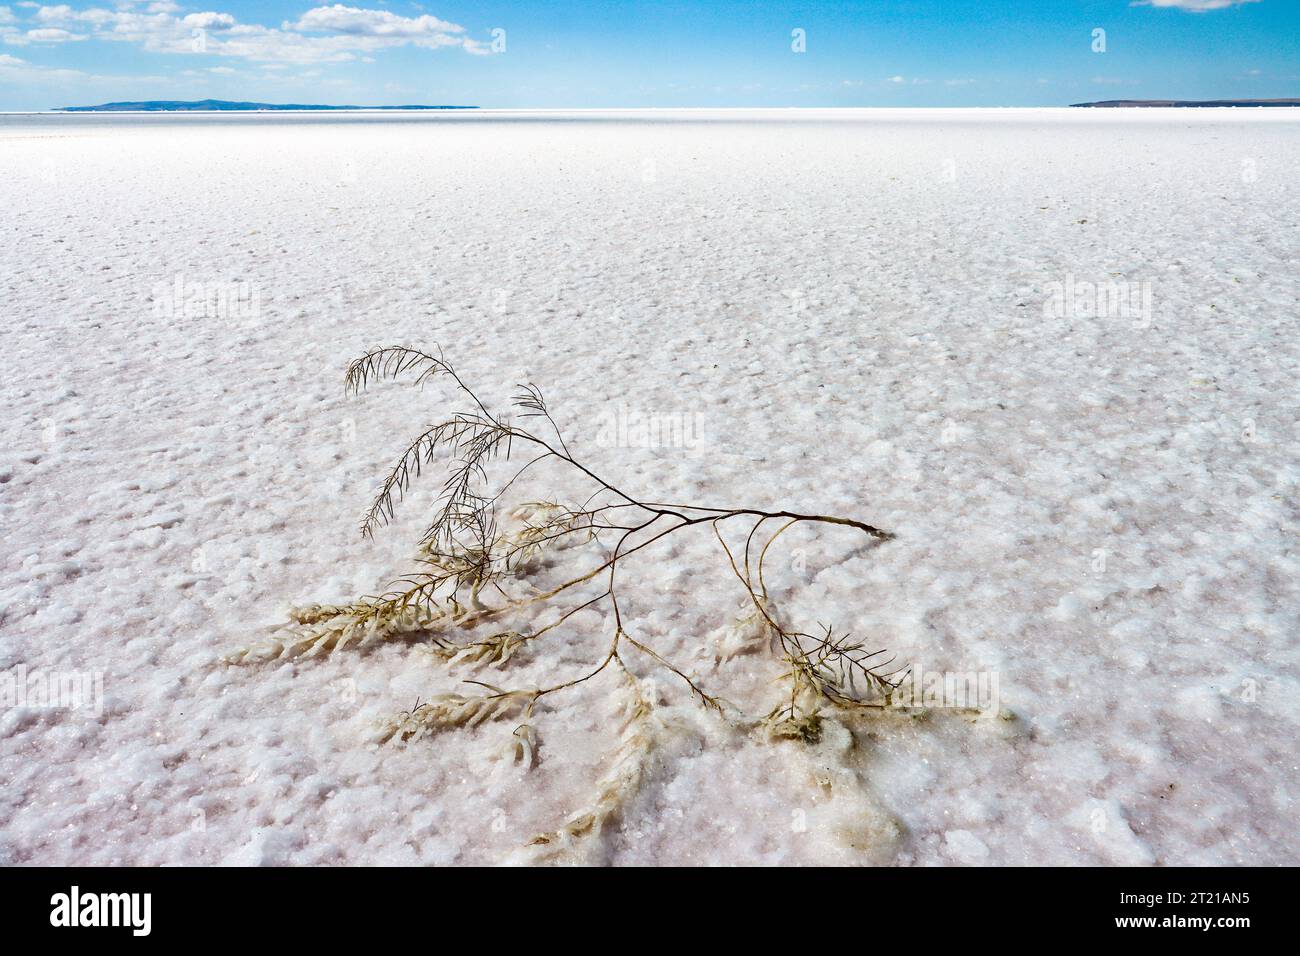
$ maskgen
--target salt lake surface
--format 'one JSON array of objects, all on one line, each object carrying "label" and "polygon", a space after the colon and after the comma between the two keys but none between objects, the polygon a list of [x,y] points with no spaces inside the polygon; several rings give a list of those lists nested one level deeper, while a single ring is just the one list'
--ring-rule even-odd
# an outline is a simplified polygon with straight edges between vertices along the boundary
[{"label": "salt lake surface", "polygon": [[[261,667],[224,667],[221,655],[267,636],[294,604],[372,594],[405,569],[439,481],[419,484],[392,529],[362,541],[355,524],[390,462],[452,402],[445,388],[385,385],[354,399],[342,394],[346,362],[376,344],[439,348],[496,408],[526,379],[541,385],[576,453],[643,497],[853,515],[898,534],[880,548],[832,531],[792,535],[771,565],[782,610],[805,623],[834,622],[928,673],[979,674],[996,682],[997,707],[974,721],[946,708],[846,721],[813,752],[767,740],[699,710],[673,676],[632,654],[628,666],[652,681],[664,739],[621,820],[571,858],[624,863],[1264,864],[1297,862],[1300,401],[1300,114],[1292,110],[843,110],[839,111],[0,117],[4,355],[0,528],[0,863],[497,863],[586,803],[615,750],[617,680],[598,678],[546,701],[532,770],[498,758],[512,728],[494,723],[394,749],[368,743],[373,722],[471,678],[520,688],[580,674],[609,641],[607,614],[577,614],[549,646],[505,670],[452,671],[409,643]],[[772,704],[779,664],[760,652],[720,661],[719,636],[744,597],[705,533],[629,565],[621,600],[626,627],[706,687],[756,714]],[[558,477],[537,494],[580,494]]]}]

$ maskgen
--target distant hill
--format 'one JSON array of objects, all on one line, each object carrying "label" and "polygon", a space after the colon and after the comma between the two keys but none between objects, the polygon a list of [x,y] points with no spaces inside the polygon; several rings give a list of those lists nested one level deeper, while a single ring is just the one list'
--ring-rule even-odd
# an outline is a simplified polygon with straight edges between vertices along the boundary
[{"label": "distant hill", "polygon": [[180,112],[207,111],[349,111],[368,109],[383,110],[431,110],[476,109],[471,106],[413,105],[364,107],[349,105],[285,104],[271,104],[251,102],[238,102],[208,99],[199,101],[165,101],[116,102],[92,106],[74,106],[61,108],[55,111],[68,112],[112,112],[135,111],[153,112],[174,111]]},{"label": "distant hill", "polygon": [[1300,98],[1289,98],[1285,99],[1229,100],[1188,101],[1184,100],[1112,100],[1071,104],[1071,107],[1099,107],[1103,108],[1118,107],[1300,107]]}]

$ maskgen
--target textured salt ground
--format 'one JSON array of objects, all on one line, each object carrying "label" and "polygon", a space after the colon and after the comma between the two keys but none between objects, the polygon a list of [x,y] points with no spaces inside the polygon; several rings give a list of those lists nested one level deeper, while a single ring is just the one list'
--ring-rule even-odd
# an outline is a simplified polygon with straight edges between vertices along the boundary
[{"label": "textured salt ground", "polygon": [[[504,115],[447,118],[0,118],[5,439],[0,474],[0,671],[103,672],[103,713],[10,707],[0,714],[0,861],[7,863],[322,863],[497,862],[583,804],[614,745],[612,682],[586,684],[539,715],[540,764],[528,774],[492,759],[511,731],[501,723],[383,752],[365,744],[370,721],[464,684],[407,646],[253,670],[216,666],[218,655],[265,636],[291,604],[371,593],[404,568],[433,485],[419,489],[393,529],[365,543],[354,525],[384,469],[448,396],[393,384],[348,401],[340,388],[346,361],[376,343],[440,344],[495,405],[526,377],[542,385],[575,446],[619,483],[666,499],[782,504],[861,517],[900,535],[879,549],[834,531],[792,540],[774,565],[790,615],[844,625],[926,670],[992,670],[1012,721],[888,716],[854,725],[855,746],[809,753],[760,743],[698,712],[667,674],[654,679],[672,734],[620,830],[606,834],[590,859],[620,862],[1294,864],[1297,763],[1297,404],[1300,122],[1291,111],[1149,111],[1132,114],[1038,111]],[[708,537],[649,555],[626,580],[628,626],[718,694],[750,694],[776,669],[752,655],[717,668],[711,643],[740,600]],[[1152,283],[1154,319],[1046,317],[1043,300],[1067,276]],[[179,273],[191,280],[250,282],[262,299],[258,320],[158,316],[150,297]],[[693,449],[606,447],[597,423],[619,412],[700,416],[705,441]],[[524,687],[560,670],[576,676],[604,643],[609,622],[592,611],[576,618],[543,659],[483,680]],[[853,778],[832,797],[812,779],[819,763]]]}]

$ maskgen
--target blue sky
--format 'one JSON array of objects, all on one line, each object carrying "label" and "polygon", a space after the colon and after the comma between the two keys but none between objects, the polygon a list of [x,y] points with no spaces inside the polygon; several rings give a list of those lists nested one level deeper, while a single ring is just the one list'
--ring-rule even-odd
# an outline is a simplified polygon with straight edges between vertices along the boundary
[{"label": "blue sky", "polygon": [[[796,106],[1035,106],[1114,98],[1245,98],[1300,96],[1300,0],[876,0],[788,3],[759,0],[711,2],[473,2],[352,0],[346,4],[225,0],[41,4],[27,0],[0,0],[0,110],[29,110],[130,99],[218,99],[350,104],[446,103],[501,107]],[[1095,29],[1104,30],[1104,52],[1096,51]]]}]

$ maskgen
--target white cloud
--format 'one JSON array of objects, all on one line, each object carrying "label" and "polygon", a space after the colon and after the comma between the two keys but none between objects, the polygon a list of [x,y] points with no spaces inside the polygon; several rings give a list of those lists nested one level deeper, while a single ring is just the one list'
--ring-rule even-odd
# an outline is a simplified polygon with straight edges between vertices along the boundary
[{"label": "white cloud", "polygon": [[335,4],[313,8],[302,15],[296,23],[283,25],[283,29],[305,32],[328,32],[364,36],[384,36],[421,37],[464,32],[464,28],[429,15],[407,18],[388,11],[364,9]]},{"label": "white cloud", "polygon": [[79,87],[87,84],[116,86],[122,83],[157,84],[165,81],[163,77],[153,76],[114,76],[91,74],[75,69],[44,67],[7,54],[0,54],[0,81],[16,84],[28,83],[37,85],[43,89],[74,84]]},{"label": "white cloud", "polygon": [[94,8],[78,11],[65,4],[54,6],[42,6],[37,9],[36,18],[39,22],[50,23],[89,23],[98,27],[113,22],[116,16],[134,16],[134,14],[124,13],[116,14],[109,10]]},{"label": "white cloud", "polygon": [[51,44],[82,40],[87,39],[86,35],[74,34],[66,29],[46,27],[31,29],[24,32],[11,27],[0,27],[0,34],[7,45],[24,46],[34,43]]},{"label": "white cloud", "polygon": [[901,84],[905,82],[905,78],[900,75],[894,75],[886,78],[885,82],[896,84]]},{"label": "white cloud", "polygon": [[27,31],[24,35],[27,40],[33,42],[47,42],[54,43],[86,39],[81,35],[75,35],[64,29],[58,28],[40,28]]},{"label": "white cloud", "polygon": [[1158,8],[1169,8],[1182,10],[1187,12],[1202,13],[1226,8],[1247,3],[1259,2],[1259,0],[1132,0],[1129,6],[1150,6]]},{"label": "white cloud", "polygon": [[88,24],[95,39],[135,43],[148,52],[176,54],[200,54],[243,58],[256,61],[300,64],[369,60],[371,54],[385,49],[411,45],[432,49],[457,46],[472,54],[486,54],[491,51],[481,43],[463,36],[465,28],[429,15],[403,17],[388,11],[350,7],[340,4],[313,8],[302,15],[296,23],[285,22],[279,29],[258,24],[242,24],[230,13],[203,11],[175,17],[180,8],[168,0],[157,0],[141,12],[122,3],[112,10],[97,6],[75,11],[69,4],[38,7],[36,19],[54,29]]},{"label": "white cloud", "polygon": [[36,19],[42,22],[68,22],[77,18],[78,12],[73,10],[70,6],[64,4],[55,6],[39,6],[35,15]]},{"label": "white cloud", "polygon": [[11,8],[7,6],[0,6],[0,24],[12,23],[16,21],[16,17],[13,13]]},{"label": "white cloud", "polygon": [[183,26],[193,29],[202,29],[214,31],[228,30],[234,28],[238,23],[231,14],[212,12],[201,12],[187,15],[179,20]]}]

